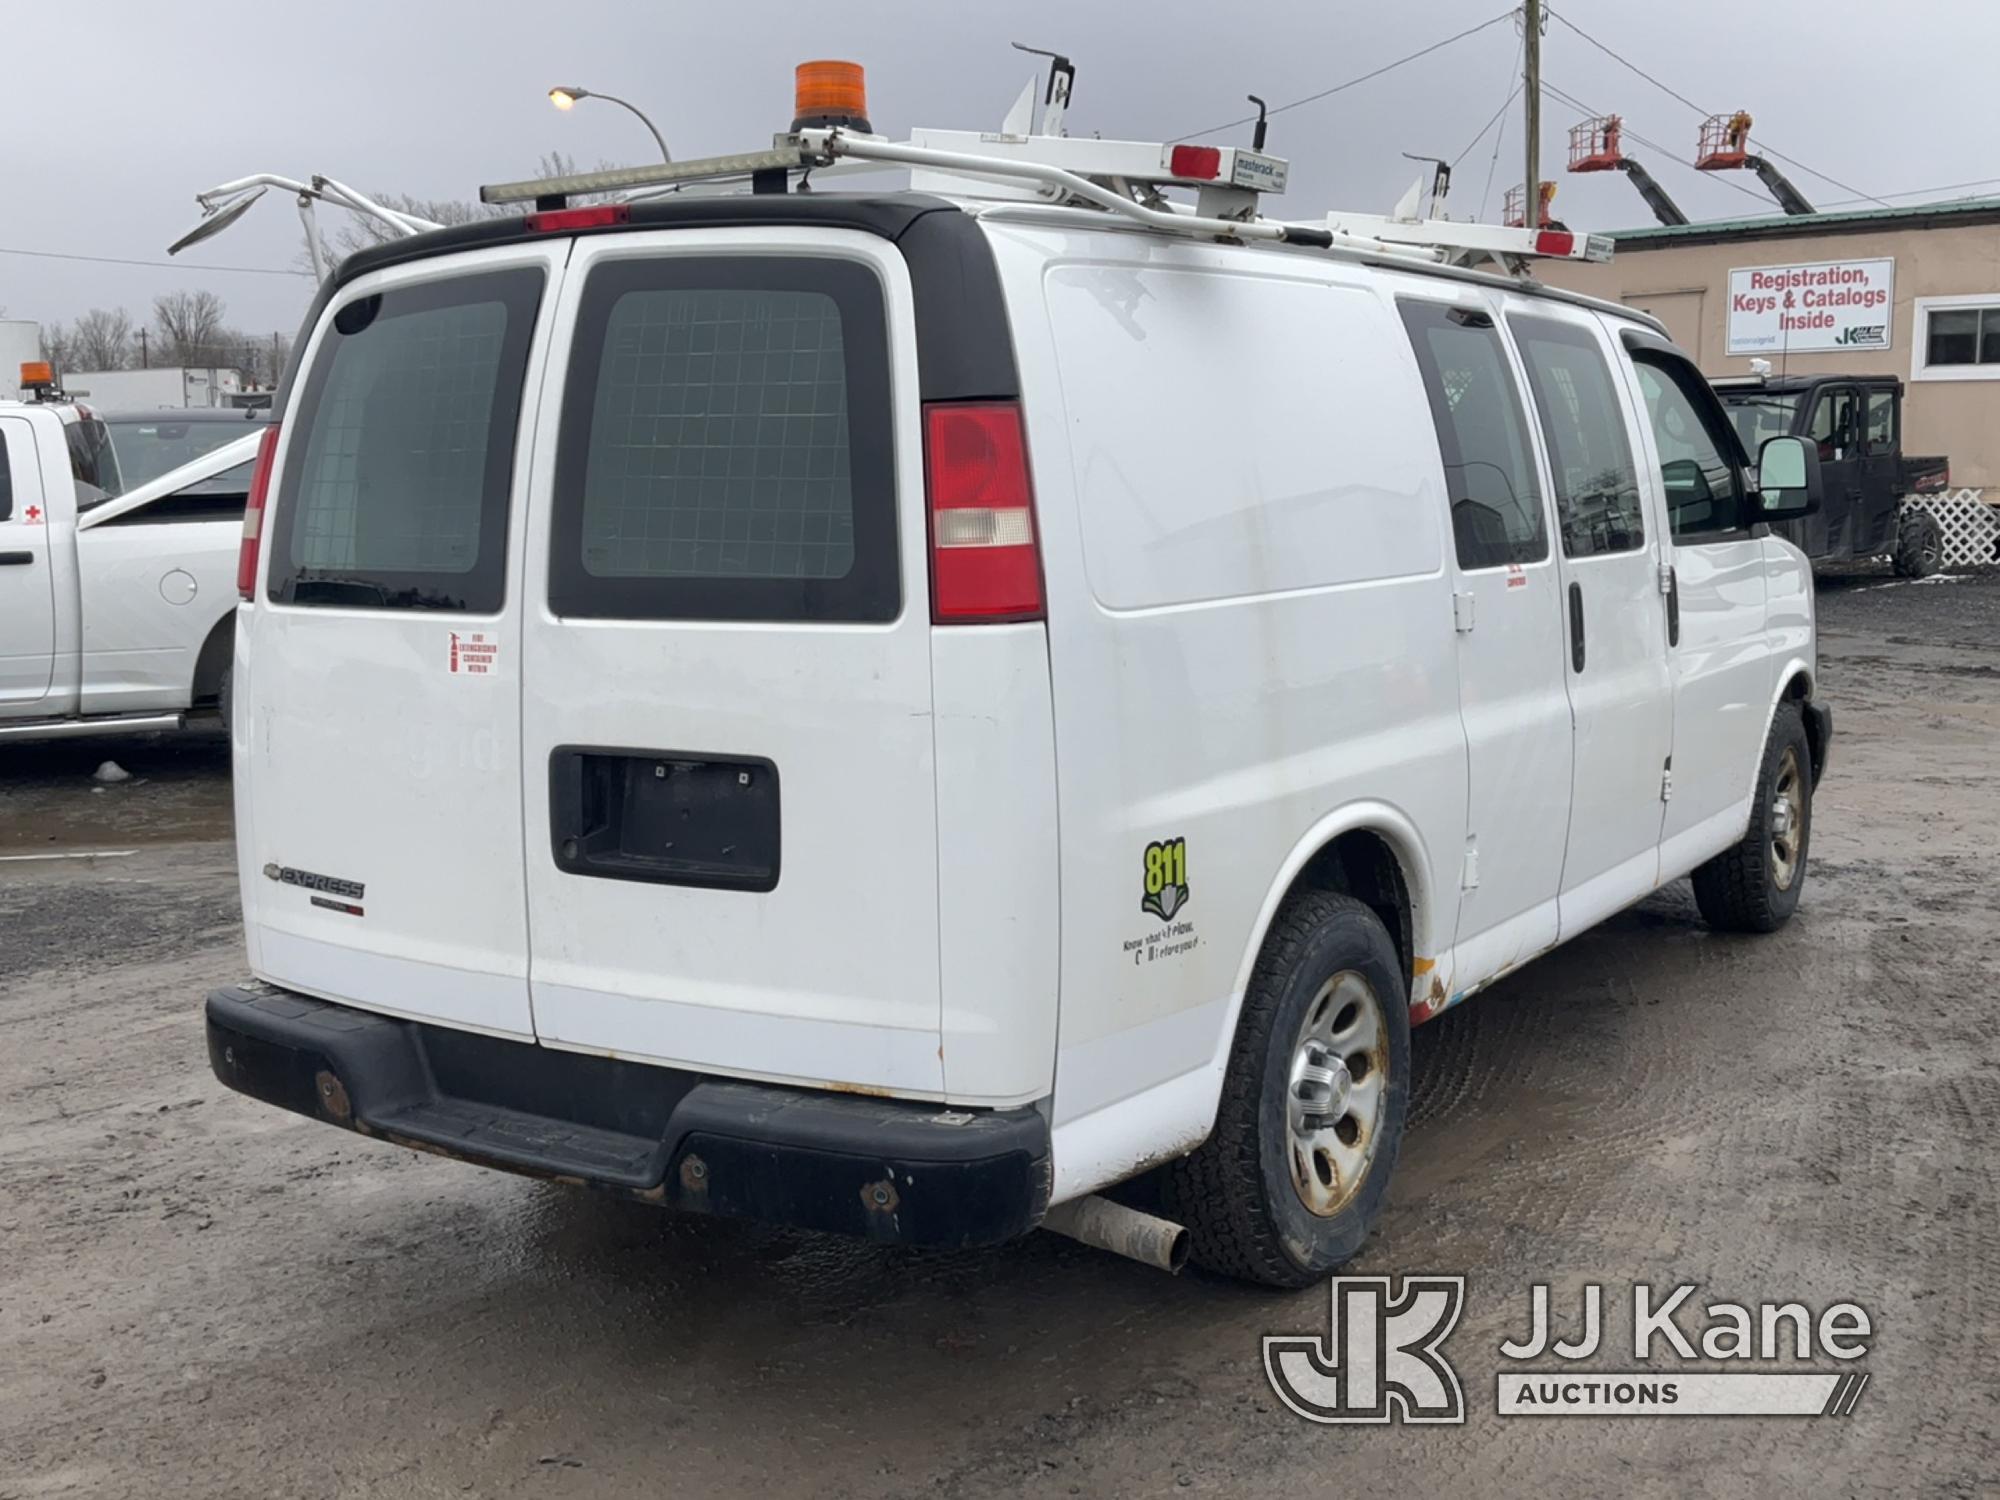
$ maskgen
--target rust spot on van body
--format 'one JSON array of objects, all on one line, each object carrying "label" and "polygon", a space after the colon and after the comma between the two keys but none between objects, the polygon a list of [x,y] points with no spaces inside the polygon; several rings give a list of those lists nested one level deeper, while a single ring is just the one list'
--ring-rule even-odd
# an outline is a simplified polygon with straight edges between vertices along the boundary
[{"label": "rust spot on van body", "polygon": [[894,1098],[891,1090],[881,1087],[841,1081],[829,1081],[823,1086],[831,1092],[881,1098]]},{"label": "rust spot on van body", "polygon": [[1435,960],[1418,959],[1413,966],[1419,976],[1431,971],[1429,990],[1411,1005],[1410,1020],[1412,1025],[1418,1025],[1432,1019],[1446,1009],[1450,1003],[1441,977],[1432,972],[1435,967]]}]

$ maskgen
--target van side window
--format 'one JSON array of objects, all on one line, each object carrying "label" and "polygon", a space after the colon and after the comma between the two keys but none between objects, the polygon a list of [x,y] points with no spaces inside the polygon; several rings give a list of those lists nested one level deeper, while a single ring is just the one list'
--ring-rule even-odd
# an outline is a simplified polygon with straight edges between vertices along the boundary
[{"label": "van side window", "polygon": [[883,621],[897,616],[900,595],[885,305],[875,273],[859,263],[815,258],[675,256],[603,263],[592,269],[583,294],[566,382],[557,459],[549,598],[555,612],[570,617]]},{"label": "van side window", "polygon": [[1497,329],[1485,313],[1421,301],[1405,301],[1398,304],[1422,374],[1441,451],[1459,566],[1468,570],[1540,561],[1547,556],[1547,529],[1523,410]]},{"label": "van side window", "polygon": [[1689,389],[1687,383],[1701,378],[1681,364],[1635,354],[1635,366],[1660,457],[1662,482],[1668,508],[1671,535],[1678,540],[1739,531],[1745,526],[1742,489],[1718,423],[1723,419]]},{"label": "van side window", "polygon": [[1635,466],[1612,373],[1599,346],[1587,330],[1549,319],[1510,315],[1508,325],[1520,346],[1549,454],[1564,553],[1573,558],[1636,550],[1644,545],[1643,517]]},{"label": "van side window", "polygon": [[281,604],[490,612],[504,599],[509,501],[528,350],[544,278],[539,270],[515,269],[398,287],[346,303],[326,324],[294,414],[271,542],[270,597]]},{"label": "van side window", "polygon": [[11,470],[11,461],[4,431],[0,431],[0,521],[10,520],[13,512],[13,486]]}]

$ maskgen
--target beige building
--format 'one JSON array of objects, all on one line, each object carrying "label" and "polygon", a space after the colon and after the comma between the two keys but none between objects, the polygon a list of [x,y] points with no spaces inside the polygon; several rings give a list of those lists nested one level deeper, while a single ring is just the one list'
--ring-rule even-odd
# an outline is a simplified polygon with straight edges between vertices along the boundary
[{"label": "beige building", "polygon": [[1627,303],[1656,315],[1709,376],[1748,375],[1754,357],[1769,359],[1775,372],[1897,374],[1905,383],[1904,452],[1949,455],[1953,491],[1982,490],[1987,503],[2000,502],[2000,197],[1945,205],[1748,219],[1618,231],[1610,263],[1541,262],[1537,273],[1553,284]]}]

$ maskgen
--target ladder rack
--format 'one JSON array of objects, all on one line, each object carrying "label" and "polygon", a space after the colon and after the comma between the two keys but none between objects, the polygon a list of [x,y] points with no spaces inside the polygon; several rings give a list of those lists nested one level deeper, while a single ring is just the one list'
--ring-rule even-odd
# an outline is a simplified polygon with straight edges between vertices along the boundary
[{"label": "ladder rack", "polygon": [[[529,203],[554,208],[574,194],[625,194],[747,179],[755,192],[785,192],[793,174],[838,168],[841,164],[909,167],[912,189],[1012,201],[1091,205],[1158,232],[1212,240],[1274,243],[1465,265],[1492,260],[1517,273],[1532,259],[1606,260],[1612,243],[1603,236],[1407,216],[1330,212],[1319,222],[1274,220],[1257,214],[1258,194],[1283,190],[1289,170],[1285,160],[1246,148],[920,129],[905,143],[839,126],[801,129],[775,138],[771,150],[483,186],[479,196],[488,204]],[[1192,189],[1197,196],[1193,208],[1165,199],[1162,188]]]}]

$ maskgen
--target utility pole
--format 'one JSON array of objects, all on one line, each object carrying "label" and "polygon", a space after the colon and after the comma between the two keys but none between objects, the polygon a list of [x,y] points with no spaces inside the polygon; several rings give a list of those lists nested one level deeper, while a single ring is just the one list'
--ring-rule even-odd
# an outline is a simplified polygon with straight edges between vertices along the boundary
[{"label": "utility pole", "polygon": [[142,369],[149,368],[149,359],[147,342],[148,336],[147,330],[142,327],[137,334],[140,347]]},{"label": "utility pole", "polygon": [[1525,110],[1525,133],[1524,224],[1531,229],[1539,228],[1541,222],[1539,162],[1540,76],[1540,47],[1542,20],[1542,0],[1524,0],[1524,64],[1523,95]]}]

